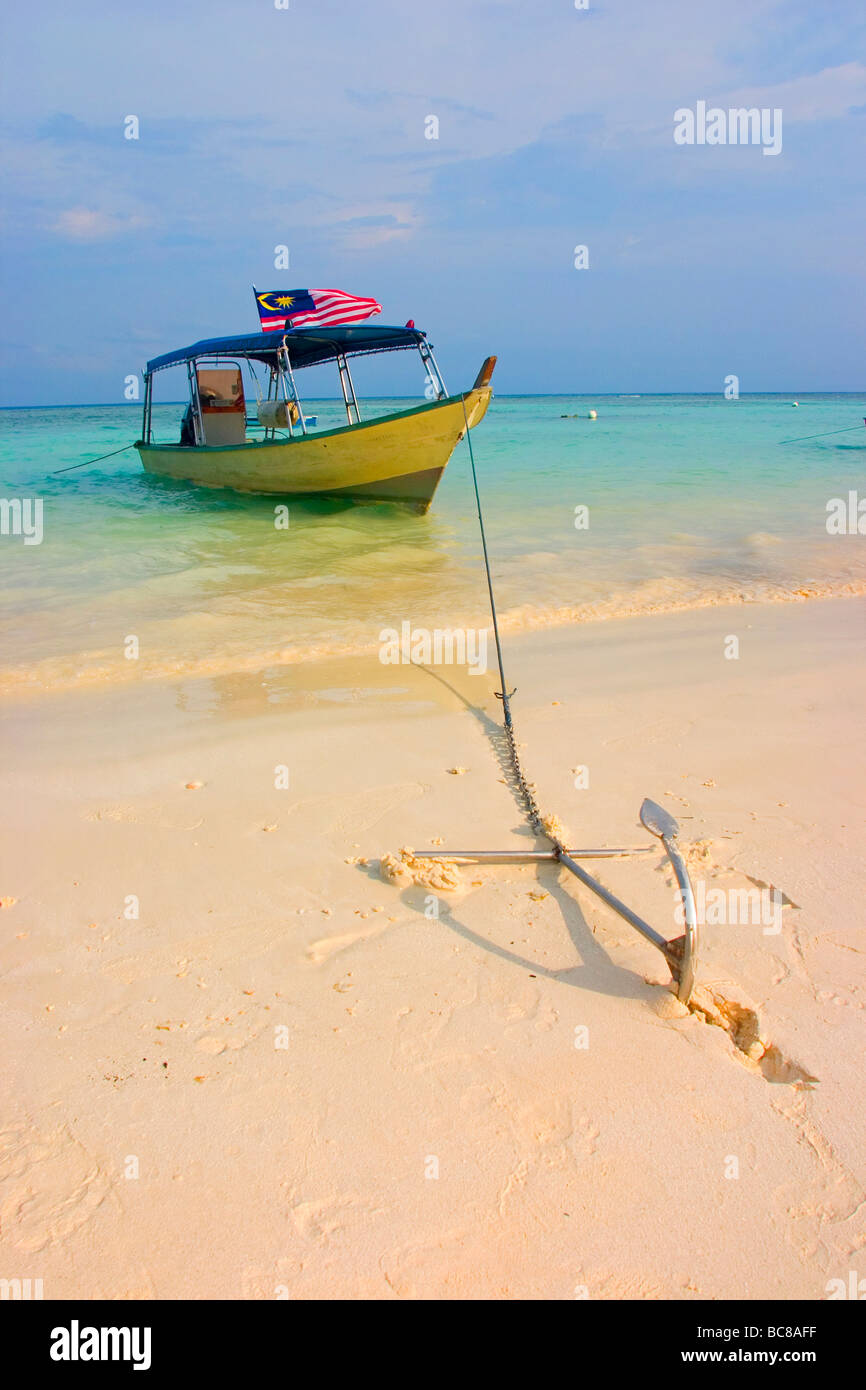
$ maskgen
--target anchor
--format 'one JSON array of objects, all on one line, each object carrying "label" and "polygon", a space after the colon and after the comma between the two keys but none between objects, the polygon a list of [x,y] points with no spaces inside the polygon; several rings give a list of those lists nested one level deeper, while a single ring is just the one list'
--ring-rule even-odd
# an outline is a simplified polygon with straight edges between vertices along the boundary
[{"label": "anchor", "polygon": [[645,798],[638,814],[643,827],[662,844],[674,874],[681,900],[685,930],[682,936],[668,940],[581,866],[578,861],[632,856],[653,852],[655,845],[629,848],[567,849],[544,823],[532,790],[522,770],[516,746],[510,699],[517,691],[508,689],[505,672],[473,447],[467,418],[465,433],[469,452],[501,685],[501,690],[494,692],[503,705],[504,730],[512,766],[524,805],[526,816],[533,830],[550,842],[551,850],[440,850],[415,854],[418,859],[472,862],[529,863],[558,862],[662,953],[675,980],[679,1000],[687,1005],[694,987],[699,939],[695,901],[685,858],[678,844],[679,825],[672,815],[651,799]]},{"label": "anchor", "polygon": [[661,952],[666,960],[677,985],[677,996],[686,1005],[694,988],[699,936],[694,897],[686,863],[678,843],[679,827],[675,818],[655,802],[647,797],[642,803],[639,814],[642,825],[661,842],[674,873],[682,902],[686,932],[681,936],[669,941],[601,883],[580,866],[577,861],[635,856],[653,852],[655,845],[625,848],[565,849],[553,839],[550,851],[498,850],[442,850],[434,852],[415,852],[417,859],[460,861],[470,863],[525,863],[556,862],[562,865]]}]

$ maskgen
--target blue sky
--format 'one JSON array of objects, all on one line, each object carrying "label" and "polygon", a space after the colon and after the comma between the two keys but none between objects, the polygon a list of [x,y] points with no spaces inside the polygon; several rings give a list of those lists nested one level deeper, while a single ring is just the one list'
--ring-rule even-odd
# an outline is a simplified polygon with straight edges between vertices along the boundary
[{"label": "blue sky", "polygon": [[[122,401],[124,379],[150,356],[205,336],[253,330],[257,323],[251,288],[337,287],[381,300],[384,320],[427,328],[451,390],[470,384],[484,355],[497,352],[499,392],[721,391],[727,374],[738,374],[742,391],[862,390],[866,382],[865,293],[866,9],[860,0],[620,0],[575,9],[573,0],[439,0],[429,7],[398,0],[290,0],[286,11],[269,0],[150,0],[149,4],[41,2],[7,9],[2,24],[2,136],[4,167],[0,404]],[[768,158],[758,146],[678,146],[673,141],[674,111],[697,103],[782,109],[783,152]],[[397,359],[385,358],[371,384],[384,392],[421,390]],[[274,247],[289,246],[291,270],[274,270]],[[589,270],[574,270],[577,244],[589,246]],[[140,118],[140,139],[123,138],[127,115]],[[428,115],[439,117],[439,140],[424,138]]]}]

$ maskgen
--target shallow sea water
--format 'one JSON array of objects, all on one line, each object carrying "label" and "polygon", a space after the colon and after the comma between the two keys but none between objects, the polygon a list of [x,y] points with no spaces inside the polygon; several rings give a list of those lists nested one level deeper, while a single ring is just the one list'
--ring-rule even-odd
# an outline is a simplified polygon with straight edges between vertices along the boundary
[{"label": "shallow sea water", "polygon": [[[40,545],[24,545],[22,536],[0,535],[0,672],[6,689],[21,691],[186,675],[228,674],[377,650],[384,628],[484,627],[489,619],[466,443],[459,445],[427,516],[394,505],[291,498],[288,530],[274,528],[274,499],[192,487],[146,476],[134,451],[54,477],[50,471],[121,447],[139,436],[139,407],[97,406],[0,411],[0,497],[43,498],[44,536]],[[723,603],[866,592],[866,536],[827,533],[827,502],[855,490],[866,496],[866,395],[797,396],[746,396],[734,402],[715,396],[496,397],[473,438],[502,627],[509,631]],[[154,409],[154,435],[165,442],[176,437],[182,406],[161,404]],[[342,423],[342,404],[309,401],[322,429]],[[365,416],[407,407],[409,401],[368,401]],[[123,660],[124,642],[137,636],[140,660]],[[576,508],[588,508],[588,527],[575,527]]]}]

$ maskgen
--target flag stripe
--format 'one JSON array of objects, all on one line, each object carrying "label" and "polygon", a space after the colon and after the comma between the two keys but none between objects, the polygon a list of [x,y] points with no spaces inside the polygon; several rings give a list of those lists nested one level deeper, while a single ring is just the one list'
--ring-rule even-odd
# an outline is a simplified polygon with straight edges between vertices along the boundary
[{"label": "flag stripe", "polygon": [[[374,299],[357,297],[336,289],[312,289],[305,291],[295,291],[313,299],[315,311],[296,312],[278,316],[258,303],[262,331],[272,331],[290,325],[294,327],[325,326],[357,322],[381,312],[381,305]],[[272,298],[281,292],[272,292],[267,298]]]}]

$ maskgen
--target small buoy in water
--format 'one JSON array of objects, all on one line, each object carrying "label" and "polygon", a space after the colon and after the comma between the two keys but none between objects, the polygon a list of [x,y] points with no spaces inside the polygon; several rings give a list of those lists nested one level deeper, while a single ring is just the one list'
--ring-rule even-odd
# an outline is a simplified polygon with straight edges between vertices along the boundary
[{"label": "small buoy in water", "polygon": [[791,403],[793,408],[794,407],[798,407],[799,402],[798,401],[794,401]]},{"label": "small buoy in water", "polygon": [[588,417],[591,421],[597,419],[597,413],[595,409],[589,411]]}]

